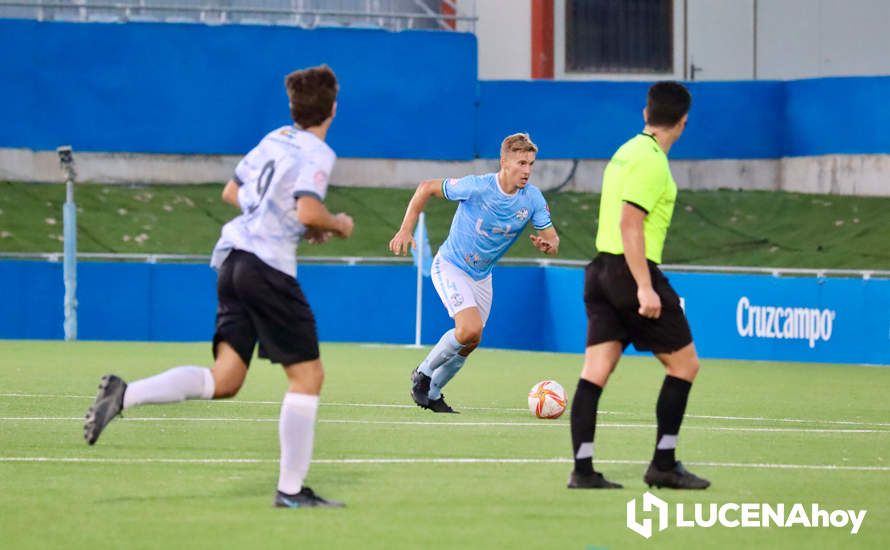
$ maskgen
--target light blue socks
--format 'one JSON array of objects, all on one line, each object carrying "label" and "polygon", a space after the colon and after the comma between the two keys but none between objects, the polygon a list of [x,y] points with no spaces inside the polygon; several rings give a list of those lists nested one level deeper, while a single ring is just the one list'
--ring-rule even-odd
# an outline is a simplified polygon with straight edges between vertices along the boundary
[{"label": "light blue socks", "polygon": [[462,367],[466,361],[466,357],[459,355],[454,355],[451,359],[447,361],[436,370],[431,378],[430,389],[428,395],[431,402],[440,398],[442,389],[457,373]]},{"label": "light blue socks", "polygon": [[458,341],[455,337],[455,330],[451,329],[444,334],[419,366],[419,371],[431,378],[435,371],[458,353],[463,346]]}]

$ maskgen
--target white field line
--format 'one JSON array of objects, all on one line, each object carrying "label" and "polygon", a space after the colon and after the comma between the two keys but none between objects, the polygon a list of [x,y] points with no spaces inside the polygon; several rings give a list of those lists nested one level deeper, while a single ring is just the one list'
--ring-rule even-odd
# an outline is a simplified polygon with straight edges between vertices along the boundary
[{"label": "white field line", "polygon": [[[87,457],[10,457],[0,456],[0,463],[82,463],[117,464],[270,464],[279,462],[277,458],[200,458],[190,459],[168,458],[109,458]],[[351,465],[425,464],[565,464],[572,463],[572,459],[564,458],[456,458],[357,458],[335,459],[313,459],[313,464]],[[890,466],[861,466],[822,464],[784,464],[717,462],[688,462],[688,465],[720,468],[811,470],[883,472],[890,472]],[[597,459],[597,463],[625,465],[646,465],[649,461],[639,460],[619,460]]]},{"label": "white field line", "polygon": [[[711,420],[744,421],[794,423],[844,425],[857,426],[890,427],[890,423],[857,421],[852,420],[812,419],[757,417],[685,414],[684,418],[693,418]],[[330,402],[321,401],[320,405],[326,407],[388,408],[409,409],[416,409],[416,405],[406,404]],[[95,396],[59,394],[4,393],[0,393],[0,398],[66,398],[88,400],[93,400]],[[282,401],[230,400],[213,400],[205,403],[233,405],[267,405],[280,406]],[[461,407],[461,410],[496,411],[509,412],[513,411],[527,412],[528,408],[480,407]],[[610,411],[600,410],[597,414],[628,416],[644,416],[639,413],[620,411]]]},{"label": "white field line", "polygon": [[[446,427],[555,427],[565,429],[570,425],[566,422],[556,422],[543,420],[527,422],[419,421],[332,419],[319,419],[318,423],[337,424],[423,426]],[[687,425],[682,428],[688,430],[739,432],[772,432],[795,433],[837,434],[890,434],[890,430],[860,429],[784,428],[704,426]],[[259,423],[278,423],[278,418],[199,417],[138,417],[128,416],[123,418],[122,422],[236,422]],[[83,417],[0,417],[0,422],[83,422]],[[655,424],[621,423],[604,423],[598,423],[597,428],[640,429],[650,430],[655,428]]]},{"label": "white field line", "polygon": [[42,394],[20,393],[0,393],[0,397],[17,398],[62,398],[91,399],[96,396],[68,395],[70,394]]},{"label": "white field line", "polygon": [[[363,403],[329,402],[321,402],[320,406],[339,407],[382,408],[417,409],[417,405],[407,404]],[[95,396],[57,394],[2,393],[0,393],[0,398],[67,398],[89,400],[93,400]],[[216,404],[245,405],[268,405],[281,406],[281,401],[232,400],[231,400],[221,400],[207,401]],[[527,411],[527,408],[474,407],[461,407],[465,410],[514,411]],[[605,411],[598,411],[604,414],[634,414],[632,413],[612,413]]]}]

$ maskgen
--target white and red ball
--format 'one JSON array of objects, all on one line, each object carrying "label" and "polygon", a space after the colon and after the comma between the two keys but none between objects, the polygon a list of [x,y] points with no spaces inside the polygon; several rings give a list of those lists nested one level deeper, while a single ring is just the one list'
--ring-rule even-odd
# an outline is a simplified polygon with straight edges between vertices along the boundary
[{"label": "white and red ball", "polygon": [[536,417],[544,419],[555,419],[560,417],[565,411],[567,401],[564,389],[558,382],[551,380],[545,380],[534,385],[531,389],[528,395],[528,403],[530,412]]}]

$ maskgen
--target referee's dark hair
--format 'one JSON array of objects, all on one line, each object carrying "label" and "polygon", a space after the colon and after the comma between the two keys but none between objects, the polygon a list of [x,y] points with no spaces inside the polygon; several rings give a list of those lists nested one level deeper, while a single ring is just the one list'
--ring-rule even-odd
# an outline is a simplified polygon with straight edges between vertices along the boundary
[{"label": "referee's dark hair", "polygon": [[655,83],[649,88],[647,98],[647,124],[658,127],[671,127],[677,124],[684,115],[688,113],[691,105],[691,96],[687,88],[678,82],[672,81],[661,81]]}]

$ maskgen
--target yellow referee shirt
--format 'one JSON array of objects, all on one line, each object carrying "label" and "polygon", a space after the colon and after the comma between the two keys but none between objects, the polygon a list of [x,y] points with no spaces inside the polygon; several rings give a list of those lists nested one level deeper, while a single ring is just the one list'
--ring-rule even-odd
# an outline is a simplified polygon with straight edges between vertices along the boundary
[{"label": "yellow referee shirt", "polygon": [[677,195],[677,186],[671,175],[666,155],[651,135],[641,133],[623,144],[613,156],[605,169],[599,213],[599,222],[595,245],[600,252],[624,254],[620,225],[622,202],[632,203],[647,212],[643,225],[646,257],[656,263],[661,263],[665,239],[670,224]]}]

